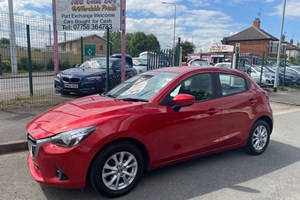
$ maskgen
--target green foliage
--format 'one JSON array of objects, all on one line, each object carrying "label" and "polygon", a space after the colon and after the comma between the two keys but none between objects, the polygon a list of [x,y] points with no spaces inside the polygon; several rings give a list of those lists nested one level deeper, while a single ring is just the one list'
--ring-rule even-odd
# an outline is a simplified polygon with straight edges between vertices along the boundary
[{"label": "green foliage", "polygon": [[[18,63],[18,70],[23,71],[29,71],[28,61],[27,57],[22,57]],[[41,71],[45,70],[45,65],[41,63],[35,62],[37,61],[32,61],[32,70],[35,71]]]},{"label": "green foliage", "polygon": [[127,51],[134,57],[138,57],[141,52],[148,51],[158,50],[160,49],[160,45],[157,39],[153,34],[147,35],[145,33],[141,32],[137,32],[135,33],[131,33],[127,34],[127,41],[128,39],[127,46]]},{"label": "green foliage", "polygon": [[19,62],[18,65],[18,70],[23,70],[27,71],[28,65],[28,61],[27,57],[22,57]]},{"label": "green foliage", "polygon": [[[160,49],[160,45],[155,35],[152,34],[148,35],[142,32],[138,32],[134,33],[127,33],[126,38],[126,43],[127,53],[134,57],[138,57],[141,52],[148,51],[158,50]],[[121,51],[121,33],[117,31],[115,32],[110,32],[110,42],[111,40],[113,46],[112,49],[112,53],[120,53]],[[106,39],[106,32],[102,38]]]},{"label": "green foliage", "polygon": [[6,46],[10,45],[10,40],[6,38],[1,38],[0,41],[0,45],[5,45]]},{"label": "green foliage", "polygon": [[289,58],[289,62],[295,65],[300,65],[300,56],[296,57],[291,57]]},{"label": "green foliage", "polygon": [[3,60],[1,64],[2,64],[2,71],[5,72],[10,72],[11,70],[11,64],[10,60]]},{"label": "green foliage", "polygon": [[[113,43],[111,44],[112,46],[112,53],[111,51],[112,55],[114,53],[120,53],[121,51],[121,33],[118,31],[110,31],[109,34],[109,40]],[[106,41],[107,33],[107,32],[105,32],[103,37]]]},{"label": "green foliage", "polygon": [[[196,46],[192,43],[188,41],[183,41],[185,42],[181,42],[180,45],[182,48],[182,61],[185,61],[183,62],[187,61],[187,54],[189,54],[194,53],[194,52],[196,48]],[[178,48],[178,43],[177,46]]]},{"label": "green foliage", "polygon": [[54,70],[54,62],[52,58],[50,58],[47,65],[47,70]]},{"label": "green foliage", "polygon": [[68,69],[72,67],[69,61],[67,60],[62,63],[59,63],[59,69],[62,70]]}]

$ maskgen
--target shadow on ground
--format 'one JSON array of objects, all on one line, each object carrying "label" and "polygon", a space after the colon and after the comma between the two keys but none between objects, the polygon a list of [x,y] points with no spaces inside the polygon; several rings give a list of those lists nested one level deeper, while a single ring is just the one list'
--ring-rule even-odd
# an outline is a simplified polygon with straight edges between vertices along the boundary
[{"label": "shadow on ground", "polygon": [[[141,199],[145,200],[156,199],[187,199],[200,196],[225,188],[230,188],[248,193],[260,193],[261,191],[254,189],[236,185],[265,175],[288,166],[300,160],[300,149],[280,142],[271,141],[270,145],[264,154],[259,156],[252,156],[245,153],[243,149],[237,149],[209,156],[192,160],[163,168],[145,174],[135,189],[127,195],[116,199]],[[82,190],[69,190],[61,189],[45,186],[40,186],[44,194],[47,199],[74,199],[107,199],[93,191],[90,186]]]}]

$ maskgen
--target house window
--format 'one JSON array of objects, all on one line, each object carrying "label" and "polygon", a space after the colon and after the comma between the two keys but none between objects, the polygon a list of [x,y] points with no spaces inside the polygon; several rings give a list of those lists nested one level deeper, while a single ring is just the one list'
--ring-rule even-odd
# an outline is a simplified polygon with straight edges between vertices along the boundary
[{"label": "house window", "polygon": [[72,51],[72,42],[70,42],[69,45],[69,50]]},{"label": "house window", "polygon": [[103,45],[100,45],[100,48],[98,49],[103,50]]},{"label": "house window", "polygon": [[[277,41],[270,41],[269,48],[269,53],[272,54],[277,54],[278,52],[279,42]],[[286,50],[286,44],[282,43],[281,47],[281,51],[280,54],[283,55],[285,54]]]}]

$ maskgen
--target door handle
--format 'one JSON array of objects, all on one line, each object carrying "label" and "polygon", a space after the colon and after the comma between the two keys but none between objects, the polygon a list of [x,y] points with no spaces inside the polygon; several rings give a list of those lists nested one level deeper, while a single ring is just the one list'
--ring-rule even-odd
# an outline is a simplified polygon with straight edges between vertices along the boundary
[{"label": "door handle", "polygon": [[208,108],[207,114],[209,115],[213,115],[219,112],[220,111],[214,108],[210,108],[209,110]]}]

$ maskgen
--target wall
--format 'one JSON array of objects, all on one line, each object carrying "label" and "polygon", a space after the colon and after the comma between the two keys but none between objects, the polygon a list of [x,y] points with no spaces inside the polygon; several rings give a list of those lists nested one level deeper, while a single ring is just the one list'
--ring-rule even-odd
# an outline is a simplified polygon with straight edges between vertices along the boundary
[{"label": "wall", "polygon": [[[263,54],[263,50],[265,53],[265,57],[267,56],[271,56],[273,55],[269,55],[269,40],[264,40],[260,41],[241,41],[237,43],[240,43],[240,53],[252,53],[260,56],[261,58]],[[229,44],[235,46],[237,42],[229,42]]]}]

